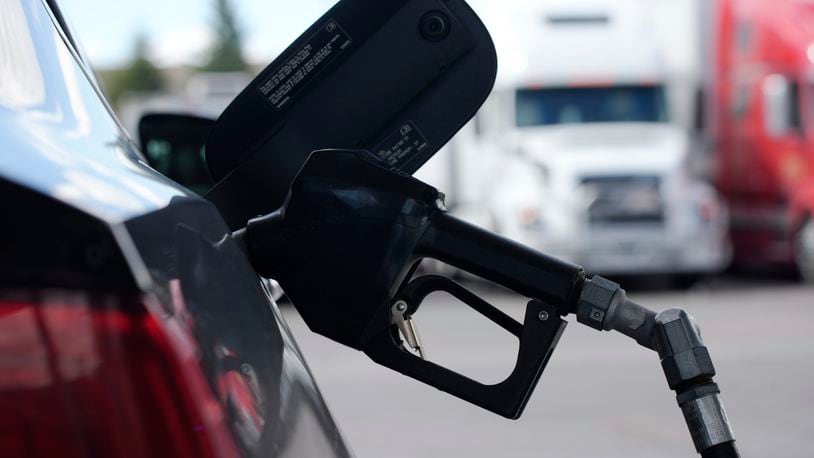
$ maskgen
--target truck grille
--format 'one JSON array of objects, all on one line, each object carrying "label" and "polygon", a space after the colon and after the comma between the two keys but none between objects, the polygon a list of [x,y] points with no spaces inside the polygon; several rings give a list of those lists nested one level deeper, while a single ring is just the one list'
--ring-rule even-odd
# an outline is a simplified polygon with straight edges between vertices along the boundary
[{"label": "truck grille", "polygon": [[634,223],[664,223],[664,205],[660,190],[660,180],[659,176],[637,175],[629,176],[596,176],[584,177],[581,181],[581,187],[589,197],[590,204],[588,209],[589,221],[593,224]]}]

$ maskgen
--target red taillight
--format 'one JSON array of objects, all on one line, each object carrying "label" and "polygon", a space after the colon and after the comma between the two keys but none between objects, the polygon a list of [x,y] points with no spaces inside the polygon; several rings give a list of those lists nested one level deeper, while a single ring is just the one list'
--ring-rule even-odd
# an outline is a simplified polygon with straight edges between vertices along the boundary
[{"label": "red taillight", "polygon": [[120,300],[73,294],[41,294],[37,300],[0,300],[0,456],[29,457],[235,457],[237,452],[221,408],[202,372],[190,337],[171,320],[159,320],[149,307]]}]

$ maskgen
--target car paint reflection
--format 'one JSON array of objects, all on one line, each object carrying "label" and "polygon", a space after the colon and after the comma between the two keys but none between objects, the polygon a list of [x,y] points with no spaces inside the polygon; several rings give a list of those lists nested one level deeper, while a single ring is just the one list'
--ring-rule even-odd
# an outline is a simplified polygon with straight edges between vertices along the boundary
[{"label": "car paint reflection", "polygon": [[32,57],[36,55],[30,32],[21,5],[16,2],[3,1],[0,5],[0,105],[13,109],[35,106],[42,103],[45,98],[45,87],[41,70],[37,61]]},{"label": "car paint reflection", "polygon": [[[124,135],[63,40],[62,35],[54,28],[50,17],[39,2],[28,1],[20,2],[3,2],[2,32],[4,37],[0,65],[0,131],[5,153],[0,155],[0,173],[36,187],[42,192],[73,203],[89,213],[111,220],[121,221],[132,216],[165,207],[173,197],[189,194],[138,161],[139,157],[128,138]],[[6,89],[18,91],[23,79],[32,87],[25,101],[21,102],[19,92],[13,97],[4,96]],[[5,35],[17,30],[35,46],[37,52],[23,53],[26,45],[19,36],[7,42]],[[15,51],[10,53],[5,46],[14,42]]]},{"label": "car paint reflection", "polygon": [[[105,287],[113,288],[115,281],[139,286],[145,305],[161,320],[162,330],[171,338],[190,372],[201,372],[206,398],[222,406],[232,431],[248,456],[350,456],[342,438],[273,301],[269,299],[242,251],[229,237],[229,231],[214,206],[149,168],[124,134],[54,23],[45,3],[37,0],[6,0],[0,5],[1,47],[24,39],[5,40],[10,30],[28,37],[35,49],[25,54],[25,42],[12,52],[0,47],[0,81],[19,86],[23,77],[31,87],[12,96],[0,91],[0,182],[20,183],[29,194],[55,197],[73,212],[92,221],[99,232],[112,239],[108,251],[122,254],[126,262],[121,271],[106,267],[91,278],[105,280]],[[0,359],[0,384],[51,384],[44,343],[40,341],[31,315],[37,307],[4,312],[0,317],[0,345],[25,345],[25,369],[17,359]],[[73,336],[65,345],[80,357],[71,366],[71,371],[93,371],[94,337],[82,337],[83,320],[75,319],[67,335]],[[70,223],[62,219],[53,227],[82,231],[75,214]],[[95,313],[95,307],[80,304],[69,308],[71,314]],[[65,239],[96,236],[96,232],[87,234],[65,234]],[[109,312],[117,312],[124,305],[111,303]],[[5,337],[19,339],[10,344]]]}]

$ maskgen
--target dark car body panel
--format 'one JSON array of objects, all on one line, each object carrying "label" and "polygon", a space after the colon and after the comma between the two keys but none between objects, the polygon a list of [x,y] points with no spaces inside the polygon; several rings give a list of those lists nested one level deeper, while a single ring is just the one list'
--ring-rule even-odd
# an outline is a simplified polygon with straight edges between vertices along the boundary
[{"label": "dark car body panel", "polygon": [[39,0],[9,0],[0,5],[0,190],[3,200],[0,210],[0,289],[53,287],[135,294],[155,299],[165,310],[167,319],[185,322],[200,349],[200,364],[213,390],[231,373],[238,373],[252,396],[220,396],[232,432],[241,450],[248,456],[350,456],[347,448],[282,317],[216,209],[206,201],[149,168],[104,101],[86,63],[81,58],[53,4]]}]

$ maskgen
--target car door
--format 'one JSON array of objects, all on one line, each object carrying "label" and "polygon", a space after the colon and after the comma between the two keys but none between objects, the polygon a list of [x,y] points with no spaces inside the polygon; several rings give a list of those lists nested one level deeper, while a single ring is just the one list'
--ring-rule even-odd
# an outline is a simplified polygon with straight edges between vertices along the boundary
[{"label": "car door", "polygon": [[149,168],[111,112],[52,0],[6,0],[0,4],[0,232],[0,456],[349,456],[347,448],[280,313],[213,205]]}]

